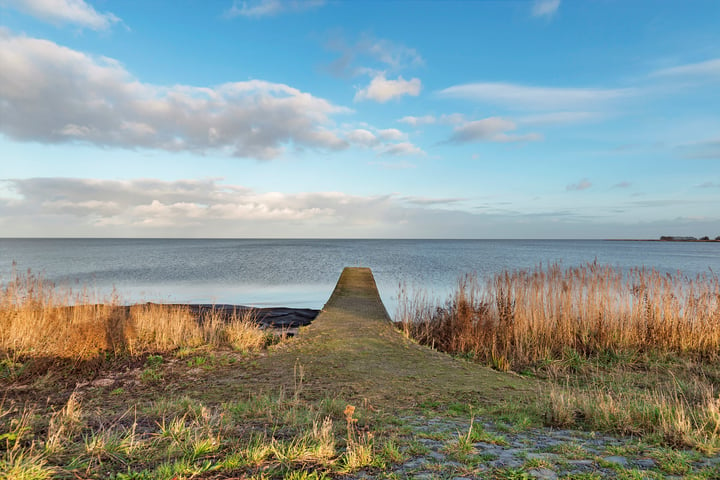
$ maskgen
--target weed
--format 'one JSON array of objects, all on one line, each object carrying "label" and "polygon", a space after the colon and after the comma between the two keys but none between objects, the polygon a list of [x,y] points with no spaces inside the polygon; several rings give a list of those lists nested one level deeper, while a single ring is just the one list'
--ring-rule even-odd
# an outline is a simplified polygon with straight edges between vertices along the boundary
[{"label": "weed", "polygon": [[160,371],[155,368],[145,368],[141,373],[140,378],[142,382],[149,383],[158,383],[163,379],[163,375]]},{"label": "weed", "polygon": [[601,474],[596,472],[589,472],[585,473],[573,473],[563,476],[563,480],[600,480],[603,478]]},{"label": "weed", "polygon": [[393,464],[396,463],[400,463],[406,460],[407,456],[401,451],[400,447],[396,441],[391,438],[383,443],[378,452],[378,457],[382,459],[385,462]]},{"label": "weed", "polygon": [[508,445],[507,440],[503,436],[487,432],[482,425],[475,423],[473,418],[471,421],[467,436],[469,441],[472,443],[476,443],[480,442],[494,444],[504,446]]},{"label": "weed", "polygon": [[546,451],[557,454],[569,459],[575,459],[586,458],[588,455],[588,451],[582,446],[578,444],[574,443],[562,443],[549,447]]},{"label": "weed", "polygon": [[413,439],[406,442],[405,449],[404,453],[412,457],[417,456],[421,456],[426,454],[430,451],[428,447],[422,443],[418,441]]},{"label": "weed", "polygon": [[522,468],[503,468],[499,469],[493,469],[493,478],[499,480],[529,480],[533,477]]},{"label": "weed", "polygon": [[75,433],[80,429],[81,406],[77,396],[74,392],[68,399],[64,407],[59,411],[52,414],[50,418],[45,445],[46,451],[50,453],[60,451],[65,447],[66,443],[72,439]]},{"label": "weed", "polygon": [[352,405],[347,405],[344,412],[346,423],[346,450],[342,457],[342,463],[345,471],[350,472],[355,471],[360,468],[373,464],[374,455],[373,436],[370,432],[360,432],[357,427],[358,419],[354,417],[356,408]]},{"label": "weed", "polygon": [[146,360],[145,365],[148,368],[154,368],[159,366],[163,364],[164,358],[160,355],[149,355]]},{"label": "weed", "polygon": [[20,362],[16,351],[11,353],[6,353],[6,357],[4,359],[0,359],[0,379],[8,379],[12,381],[17,380],[21,375],[27,364]]},{"label": "weed", "polygon": [[650,454],[657,462],[660,469],[666,473],[676,475],[689,473],[692,469],[691,462],[697,458],[697,456],[691,453],[664,448],[653,450]]},{"label": "weed", "polygon": [[447,413],[452,416],[466,416],[471,414],[472,409],[471,405],[465,403],[457,402],[451,402],[447,407]]},{"label": "weed", "polygon": [[0,459],[0,480],[43,480],[50,479],[54,473],[54,469],[47,466],[47,461],[42,454],[32,452],[32,449],[28,450],[22,449],[16,449],[14,450],[6,451]]}]

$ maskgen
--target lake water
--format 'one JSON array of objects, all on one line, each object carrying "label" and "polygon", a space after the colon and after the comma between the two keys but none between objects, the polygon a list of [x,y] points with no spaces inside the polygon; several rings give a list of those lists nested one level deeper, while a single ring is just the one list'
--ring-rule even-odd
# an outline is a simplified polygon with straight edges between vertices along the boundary
[{"label": "lake water", "polygon": [[701,273],[720,273],[720,243],[691,243],[573,240],[248,240],[121,239],[0,239],[0,283],[9,280],[15,261],[19,272],[30,270],[57,284],[80,288],[84,286],[101,297],[116,289],[124,303],[143,301],[187,303],[223,303],[243,305],[321,308],[329,297],[343,266],[364,266],[372,269],[382,297],[390,314],[394,315],[399,287],[403,282],[412,288],[423,288],[434,297],[445,298],[463,274],[472,272],[483,278],[503,270],[532,268],[540,264],[559,262],[564,266],[577,266],[594,261],[626,269],[642,266],[672,273],[679,272],[692,276]]}]

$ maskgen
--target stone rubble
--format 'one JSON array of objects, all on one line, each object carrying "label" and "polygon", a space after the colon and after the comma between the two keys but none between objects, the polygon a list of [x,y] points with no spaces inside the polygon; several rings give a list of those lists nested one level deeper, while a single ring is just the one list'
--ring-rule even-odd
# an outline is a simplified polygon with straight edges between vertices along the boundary
[{"label": "stone rubble", "polygon": [[[682,475],[673,475],[662,471],[662,465],[643,453],[643,448],[634,448],[641,440],[637,438],[619,437],[589,432],[544,428],[515,431],[491,421],[476,420],[491,437],[500,439],[494,443],[478,442],[472,444],[472,450],[462,458],[453,452],[451,445],[458,442],[458,436],[467,434],[471,423],[467,420],[437,419],[427,419],[423,417],[408,417],[403,419],[413,433],[408,438],[420,446],[425,453],[410,455],[403,464],[389,465],[386,471],[379,473],[375,470],[361,471],[343,478],[347,480],[363,480],[387,478],[428,480],[433,479],[463,480],[478,479],[537,479],[541,480],[618,478],[620,472],[628,472],[631,476],[621,478],[677,479],[686,478]],[[697,460],[690,463],[694,473],[703,475],[692,478],[720,479],[720,456],[705,456],[688,451]],[[615,453],[624,446],[640,453],[621,455]]]}]

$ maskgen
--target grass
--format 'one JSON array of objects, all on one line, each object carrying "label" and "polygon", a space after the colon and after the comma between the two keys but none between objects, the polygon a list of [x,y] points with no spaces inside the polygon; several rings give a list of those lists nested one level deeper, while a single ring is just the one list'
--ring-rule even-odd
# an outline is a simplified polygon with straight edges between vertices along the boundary
[{"label": "grass", "polygon": [[[2,408],[0,422],[3,444],[0,448],[0,479],[86,478],[107,478],[107,472],[132,472],[135,478],[185,478],[211,471],[220,478],[233,475],[248,476],[265,472],[272,478],[303,470],[321,475],[332,473],[350,473],[379,461],[395,461],[403,457],[396,443],[386,442],[376,450],[371,432],[358,425],[354,406],[348,405],[343,418],[323,416],[325,406],[331,399],[320,401],[299,401],[280,394],[265,398],[266,407],[272,410],[272,420],[261,410],[243,410],[240,414],[233,404],[209,406],[197,402],[161,400],[141,411],[136,408],[118,415],[98,417],[94,409],[83,407],[73,395],[64,407],[48,418],[41,407],[27,405],[21,410]],[[258,425],[264,425],[264,433],[258,433]]]},{"label": "grass", "polygon": [[635,269],[628,272],[594,263],[580,267],[563,269],[557,264],[526,270],[499,273],[483,284],[472,274],[461,279],[455,292],[444,305],[438,306],[426,301],[422,294],[413,296],[402,292],[397,319],[406,334],[422,343],[452,354],[469,355],[476,360],[503,370],[513,369],[519,371],[524,367],[546,361],[563,361],[569,369],[580,369],[585,359],[595,357],[623,362],[622,356],[668,352],[712,362],[720,360],[720,285],[717,276],[703,274],[691,279],[678,274],[662,274],[653,270]]},{"label": "grass", "polygon": [[228,320],[219,311],[210,310],[197,319],[187,306],[148,303],[127,307],[120,305],[118,294],[104,299],[95,299],[85,290],[76,293],[55,287],[37,276],[30,273],[24,275],[14,274],[0,291],[0,378],[17,378],[23,374],[26,359],[63,359],[74,361],[131,356],[135,357],[207,346],[218,348],[228,347],[238,351],[256,351],[264,347],[271,339],[255,322],[255,311],[249,310],[234,314]]},{"label": "grass", "polygon": [[700,275],[693,279],[641,269],[626,272],[592,263],[581,267],[562,270],[557,264],[528,271],[504,272],[482,284],[473,276],[463,277],[453,295],[441,307],[426,301],[422,294],[405,295],[399,309],[399,325],[407,336],[442,351],[474,360],[501,371],[515,370],[526,376],[549,380],[550,386],[537,404],[548,425],[611,432],[627,435],[645,435],[664,445],[693,448],[709,454],[720,451],[720,287],[717,276]]},{"label": "grass", "polygon": [[[315,472],[316,478],[349,474],[363,468],[376,472],[419,451],[397,412],[414,411],[418,397],[438,406],[455,402],[477,405],[517,397],[526,403],[531,387],[524,381],[464,363],[414,344],[393,328],[369,276],[349,274],[338,285],[322,316],[293,339],[255,349],[241,349],[231,341],[244,335],[227,333],[226,324],[209,318],[205,326],[177,310],[162,310],[153,305],[139,305],[122,318],[127,329],[115,350],[102,343],[93,352],[90,345],[66,345],[68,335],[57,339],[42,330],[72,321],[83,311],[78,301],[72,309],[64,307],[61,295],[36,279],[17,279],[4,290],[2,344],[14,363],[32,364],[37,358],[50,357],[49,369],[27,368],[22,374],[1,379],[8,391],[6,414],[0,421],[0,435],[7,434],[8,444],[0,447],[4,470],[26,463],[60,478],[107,478],[110,471],[118,478],[205,478],[241,477],[288,478],[300,471]],[[108,337],[104,329],[115,328],[103,307],[88,307],[82,324],[85,330],[97,313],[96,337]],[[26,333],[29,319],[42,319],[39,332]],[[89,358],[92,368],[80,367]]]},{"label": "grass", "polygon": [[[403,478],[393,472],[398,463],[413,462],[419,457],[438,454],[423,442],[434,443],[460,465],[446,468],[437,459],[425,464],[427,470],[447,476],[462,471],[471,476],[485,472],[493,478],[522,478],[522,469],[496,469],[483,465],[496,457],[478,451],[485,442],[507,447],[512,435],[540,426],[540,422],[553,423],[548,406],[565,407],[574,426],[596,430],[572,395],[599,391],[617,398],[641,379],[645,387],[661,380],[694,406],[704,397],[703,382],[690,381],[699,368],[714,383],[713,371],[696,362],[656,355],[649,364],[643,355],[618,354],[607,361],[582,355],[526,365],[524,374],[504,373],[432,350],[404,336],[392,325],[374,287],[374,281],[361,268],[345,272],[319,318],[293,338],[246,349],[233,345],[225,323],[217,319],[180,328],[186,317],[170,312],[156,323],[169,331],[138,335],[153,328],[134,326],[117,351],[98,349],[92,357],[89,347],[73,350],[42,340],[36,350],[4,346],[8,374],[0,377],[0,478],[109,478],[115,480],[331,478],[367,474],[381,478]],[[641,453],[656,459],[658,473],[685,470],[688,478],[700,471],[695,459],[712,451],[712,436],[695,446],[695,453],[673,458],[682,442],[669,442],[656,430]],[[72,310],[61,308],[58,292],[47,290],[46,315]],[[436,418],[453,426],[444,433],[412,427]],[[32,363],[48,355],[51,347],[57,350],[42,370]],[[26,303],[2,303],[4,309],[22,312]],[[677,373],[675,379],[664,378],[668,368]],[[640,375],[624,367],[630,359]],[[51,337],[34,332],[35,338]]]}]

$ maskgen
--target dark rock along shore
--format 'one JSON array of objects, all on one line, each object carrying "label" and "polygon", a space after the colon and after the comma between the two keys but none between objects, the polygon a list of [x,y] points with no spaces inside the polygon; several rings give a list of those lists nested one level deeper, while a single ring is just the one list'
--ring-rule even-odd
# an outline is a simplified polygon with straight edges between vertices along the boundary
[{"label": "dark rock along shore", "polygon": [[199,317],[204,313],[212,311],[220,313],[227,318],[230,318],[234,313],[240,315],[251,310],[256,313],[256,320],[262,327],[282,330],[295,329],[300,327],[309,325],[317,316],[321,310],[310,309],[279,307],[257,308],[245,306],[222,304],[218,305],[204,304],[192,304],[188,306],[193,314]]}]

